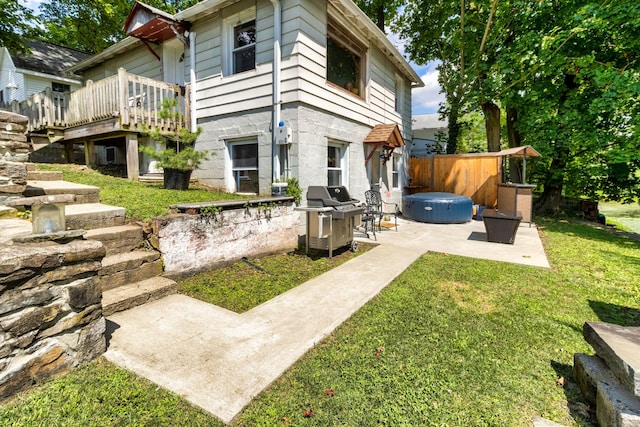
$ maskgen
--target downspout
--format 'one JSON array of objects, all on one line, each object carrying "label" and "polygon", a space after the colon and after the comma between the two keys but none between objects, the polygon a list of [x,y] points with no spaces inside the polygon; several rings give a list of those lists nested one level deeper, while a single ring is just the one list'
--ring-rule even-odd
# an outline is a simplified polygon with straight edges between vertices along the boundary
[{"label": "downspout", "polygon": [[191,31],[189,35],[190,65],[190,119],[191,117],[190,129],[193,133],[197,130],[196,104],[196,36],[196,32]]},{"label": "downspout", "polygon": [[274,8],[274,21],[273,72],[273,101],[272,134],[272,156],[273,160],[272,171],[272,183],[280,178],[279,167],[280,167],[279,152],[276,142],[277,128],[281,120],[281,30],[281,5],[279,0],[271,0]]}]

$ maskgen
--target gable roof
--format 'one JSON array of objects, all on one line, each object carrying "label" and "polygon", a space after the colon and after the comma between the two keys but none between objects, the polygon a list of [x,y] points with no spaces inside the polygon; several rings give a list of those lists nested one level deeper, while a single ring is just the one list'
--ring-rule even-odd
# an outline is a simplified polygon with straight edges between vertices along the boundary
[{"label": "gable roof", "polygon": [[[385,35],[352,0],[326,0],[328,5],[332,5],[345,18],[368,37],[403,73],[412,83],[413,87],[424,87],[422,80]],[[192,23],[207,16],[217,13],[225,7],[238,2],[240,0],[204,0],[172,16],[160,11],[158,11],[179,23]],[[137,38],[130,36],[111,46],[100,53],[70,68],[70,72],[80,71],[127,51],[137,44],[141,43]],[[148,9],[152,10],[151,6],[141,4]]]},{"label": "gable roof", "polygon": [[371,144],[382,145],[390,147],[400,147],[404,145],[404,141],[401,135],[398,125],[395,122],[390,124],[386,124],[376,125],[365,138],[363,142]]},{"label": "gable roof", "polygon": [[16,68],[60,76],[68,76],[67,69],[92,56],[87,53],[57,45],[52,43],[40,41],[28,41],[27,44],[31,50],[31,53],[24,54],[12,53],[12,59]]},{"label": "gable roof", "polygon": [[188,29],[188,24],[183,22],[179,22],[174,19],[172,15],[141,2],[136,1],[127,18],[124,24],[123,29],[126,34],[154,43],[162,42],[181,34]]}]

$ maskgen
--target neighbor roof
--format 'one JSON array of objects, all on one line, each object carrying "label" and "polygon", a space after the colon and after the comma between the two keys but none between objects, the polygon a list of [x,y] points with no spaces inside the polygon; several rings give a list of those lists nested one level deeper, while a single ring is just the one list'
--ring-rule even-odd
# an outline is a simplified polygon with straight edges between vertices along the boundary
[{"label": "neighbor roof", "polygon": [[428,114],[414,115],[412,118],[412,128],[415,132],[417,130],[436,129],[446,129],[448,126],[448,119],[441,120],[439,113],[434,113],[432,114]]},{"label": "neighbor roof", "polygon": [[17,68],[59,76],[67,76],[68,74],[65,70],[90,57],[90,54],[51,43],[40,41],[28,41],[27,43],[32,53],[20,54],[12,52],[12,59],[15,66]]}]

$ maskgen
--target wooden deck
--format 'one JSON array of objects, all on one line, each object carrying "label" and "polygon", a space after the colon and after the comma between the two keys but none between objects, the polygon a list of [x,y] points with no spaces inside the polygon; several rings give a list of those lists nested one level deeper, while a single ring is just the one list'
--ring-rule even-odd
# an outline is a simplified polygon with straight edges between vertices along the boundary
[{"label": "wooden deck", "polygon": [[[165,132],[174,132],[189,125],[189,91],[182,87],[132,74],[121,68],[116,75],[95,82],[87,81],[85,87],[73,92],[55,92],[50,89],[32,96],[27,100],[20,102],[15,101],[4,108],[29,118],[27,133],[33,134],[46,134],[55,129],[64,141],[93,137],[115,132],[140,132],[147,128],[159,128]],[[171,121],[158,116],[164,99],[177,99],[180,119],[176,121]]]}]

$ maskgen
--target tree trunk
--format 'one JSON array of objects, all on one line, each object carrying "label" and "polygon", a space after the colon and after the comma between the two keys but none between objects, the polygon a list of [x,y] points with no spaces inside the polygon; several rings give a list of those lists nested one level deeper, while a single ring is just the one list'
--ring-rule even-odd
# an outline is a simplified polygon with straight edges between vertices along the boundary
[{"label": "tree trunk", "polygon": [[457,144],[460,130],[459,115],[459,110],[458,106],[453,102],[448,113],[448,132],[446,152],[448,154],[455,154],[457,148]]},{"label": "tree trunk", "polygon": [[[516,128],[517,118],[517,112],[515,108],[507,108],[507,118],[506,122],[508,139],[509,148],[521,147],[521,140],[519,132]],[[509,158],[509,175],[512,182],[523,183],[522,168],[523,166],[521,161],[517,159]]]},{"label": "tree trunk", "polygon": [[495,152],[500,151],[500,108],[493,102],[489,101],[482,104],[482,108],[485,118],[485,125],[487,137],[487,147],[489,152]]},{"label": "tree trunk", "polygon": [[544,191],[541,198],[537,204],[536,208],[541,212],[555,214],[559,213],[561,204],[563,191],[564,173],[569,153],[568,150],[564,150],[556,154],[558,155],[552,160],[549,172],[545,178],[544,185]]}]

